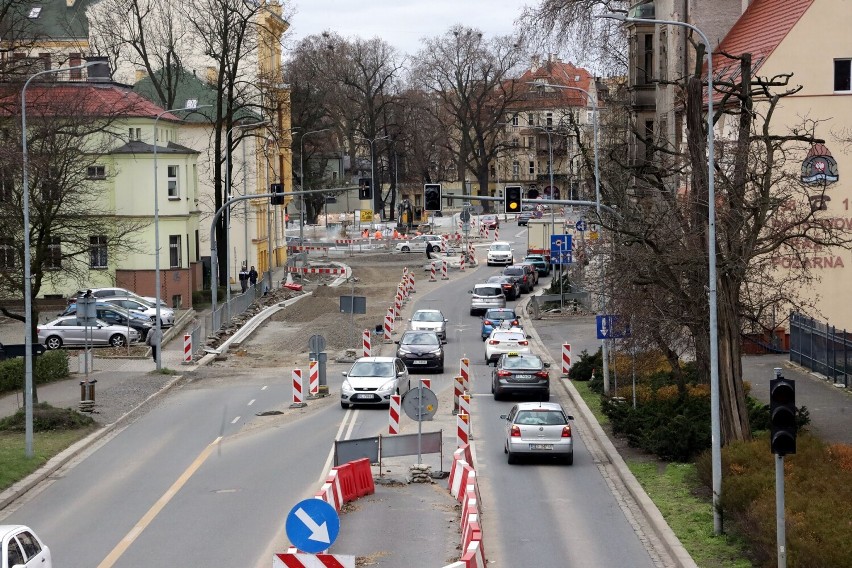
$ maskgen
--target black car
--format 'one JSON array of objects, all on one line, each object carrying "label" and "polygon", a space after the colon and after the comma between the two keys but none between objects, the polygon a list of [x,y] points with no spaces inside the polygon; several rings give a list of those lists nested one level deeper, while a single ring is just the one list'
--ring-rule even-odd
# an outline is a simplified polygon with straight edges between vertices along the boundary
[{"label": "black car", "polygon": [[491,391],[495,400],[500,400],[506,393],[521,394],[534,394],[538,400],[548,401],[550,397],[550,379],[548,370],[549,364],[543,362],[539,356],[533,354],[513,353],[507,353],[500,356],[493,371]]},{"label": "black car", "polygon": [[521,292],[518,281],[509,276],[499,275],[488,277],[487,283],[492,284],[500,284],[507,300],[515,300],[520,296]]},{"label": "black car", "polygon": [[534,283],[526,265],[510,265],[504,269],[502,275],[511,277],[518,283],[521,293],[530,293],[533,289]]},{"label": "black car", "polygon": [[409,371],[422,370],[432,370],[442,374],[444,370],[444,354],[443,343],[435,331],[417,330],[407,330],[397,342],[398,346],[396,356],[401,359]]}]

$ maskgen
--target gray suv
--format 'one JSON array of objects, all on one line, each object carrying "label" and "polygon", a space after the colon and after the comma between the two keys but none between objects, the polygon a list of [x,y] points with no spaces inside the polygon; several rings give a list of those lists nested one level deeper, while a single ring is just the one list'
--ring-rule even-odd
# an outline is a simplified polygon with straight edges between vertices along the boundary
[{"label": "gray suv", "polygon": [[474,315],[482,313],[491,308],[505,308],[506,304],[506,299],[500,284],[476,284],[473,289],[469,291],[471,295],[470,315]]}]

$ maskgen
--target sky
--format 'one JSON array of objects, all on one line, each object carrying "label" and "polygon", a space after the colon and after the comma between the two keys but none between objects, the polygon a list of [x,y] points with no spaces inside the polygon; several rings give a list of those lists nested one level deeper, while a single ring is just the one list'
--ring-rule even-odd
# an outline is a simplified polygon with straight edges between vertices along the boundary
[{"label": "sky", "polygon": [[292,41],[298,41],[308,36],[331,30],[346,38],[362,37],[366,39],[378,36],[405,54],[412,55],[422,48],[420,38],[441,36],[452,26],[457,24],[480,29],[486,38],[512,34],[514,21],[519,17],[525,4],[537,4],[533,0],[297,0],[292,0],[293,14],[287,17],[291,25],[286,35]]}]

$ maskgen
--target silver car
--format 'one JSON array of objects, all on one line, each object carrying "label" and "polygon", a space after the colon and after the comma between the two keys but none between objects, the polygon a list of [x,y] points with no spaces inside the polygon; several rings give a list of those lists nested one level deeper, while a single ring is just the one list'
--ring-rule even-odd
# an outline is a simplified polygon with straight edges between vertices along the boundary
[{"label": "silver car", "polygon": [[101,320],[95,320],[94,325],[88,326],[79,325],[78,321],[76,316],[63,316],[52,321],[38,326],[38,341],[48,349],[58,349],[64,346],[83,346],[87,345],[100,346],[125,347],[129,342],[133,343],[139,341],[139,334],[136,329],[115,325],[111,325]]},{"label": "silver car", "polygon": [[403,361],[396,357],[363,357],[356,360],[347,372],[342,373],[345,378],[341,388],[341,407],[345,409],[352,404],[384,405],[389,407],[391,394],[403,394],[410,389],[410,380],[408,371]]},{"label": "silver car", "polygon": [[[107,297],[103,299],[107,302],[122,307],[126,309],[142,313],[149,317],[153,323],[156,319],[156,304],[132,297],[119,297]],[[170,327],[174,325],[175,317],[174,310],[160,306],[161,327]]]},{"label": "silver car", "polygon": [[440,339],[445,341],[447,339],[446,328],[447,320],[440,310],[432,309],[422,309],[415,312],[409,320],[411,330],[421,330],[434,331]]},{"label": "silver car", "polygon": [[476,284],[473,289],[469,291],[471,295],[470,315],[476,315],[492,308],[506,308],[506,300],[501,284]]},{"label": "silver car", "polygon": [[566,414],[561,405],[554,402],[525,402],[514,405],[508,415],[501,415],[501,419],[505,420],[506,436],[504,451],[508,456],[508,463],[515,464],[520,456],[543,456],[561,458],[568,465],[573,465],[573,441],[571,423],[573,416]]}]

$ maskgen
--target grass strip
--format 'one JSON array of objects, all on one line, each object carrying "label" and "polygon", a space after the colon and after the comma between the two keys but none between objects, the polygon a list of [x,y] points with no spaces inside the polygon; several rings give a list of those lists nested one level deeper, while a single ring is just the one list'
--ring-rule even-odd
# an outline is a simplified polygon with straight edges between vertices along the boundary
[{"label": "grass strip", "polygon": [[26,450],[25,434],[21,432],[0,432],[0,490],[4,490],[35,471],[53,457],[79,440],[90,434],[96,427],[70,430],[37,432],[33,436],[33,458],[27,458],[25,454]]}]

